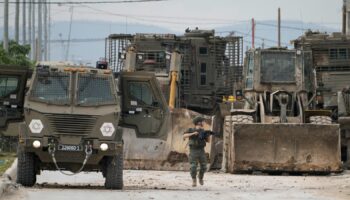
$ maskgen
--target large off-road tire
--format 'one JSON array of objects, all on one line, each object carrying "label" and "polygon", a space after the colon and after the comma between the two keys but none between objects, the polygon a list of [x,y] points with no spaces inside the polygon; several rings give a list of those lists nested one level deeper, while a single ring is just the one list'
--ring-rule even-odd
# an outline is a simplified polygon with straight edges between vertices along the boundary
[{"label": "large off-road tire", "polygon": [[230,126],[229,122],[234,123],[241,123],[245,124],[249,123],[253,123],[253,117],[249,115],[232,115],[234,116],[229,116],[225,118],[225,126],[226,126],[228,122],[229,127]]},{"label": "large off-road tire", "polygon": [[113,157],[111,157],[107,160],[105,168],[105,188],[108,189],[119,189],[119,190],[123,188],[123,153],[121,153]]},{"label": "large off-road tire", "polygon": [[25,152],[25,151],[18,148],[17,155],[18,159],[17,168],[17,183],[21,184],[21,185],[29,187],[33,186],[36,182],[36,171],[35,167],[36,165],[35,161],[36,162],[34,153],[29,152]]},{"label": "large off-road tire", "polygon": [[224,136],[223,143],[223,151],[221,169],[222,171],[226,172],[228,167],[228,163],[229,145],[232,145],[229,143],[230,139],[230,135],[232,132],[232,124],[240,123],[241,124],[246,124],[253,123],[253,117],[249,115],[234,115],[232,116],[227,116],[225,117],[224,126],[224,131],[223,138]]},{"label": "large off-road tire", "polygon": [[309,118],[311,124],[321,124],[319,125],[326,124],[332,124],[332,120],[331,117],[327,116],[311,116],[310,119]]}]

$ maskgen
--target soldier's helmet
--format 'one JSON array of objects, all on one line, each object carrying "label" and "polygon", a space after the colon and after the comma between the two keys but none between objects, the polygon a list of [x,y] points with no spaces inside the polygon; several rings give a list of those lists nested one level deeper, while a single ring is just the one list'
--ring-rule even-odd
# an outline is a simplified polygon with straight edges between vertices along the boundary
[{"label": "soldier's helmet", "polygon": [[204,122],[202,121],[206,120],[202,117],[198,116],[193,119],[193,124],[196,125],[200,122]]}]

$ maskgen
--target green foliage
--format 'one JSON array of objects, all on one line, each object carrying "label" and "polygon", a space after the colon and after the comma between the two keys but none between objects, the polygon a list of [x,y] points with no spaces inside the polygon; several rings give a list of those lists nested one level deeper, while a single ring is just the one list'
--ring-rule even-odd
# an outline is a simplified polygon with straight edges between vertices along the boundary
[{"label": "green foliage", "polygon": [[9,50],[7,53],[3,48],[3,44],[1,41],[0,52],[0,64],[5,64],[27,66],[32,67],[34,66],[34,62],[30,60],[27,56],[29,54],[30,50],[30,45],[21,45],[14,41],[10,41],[9,44]]}]

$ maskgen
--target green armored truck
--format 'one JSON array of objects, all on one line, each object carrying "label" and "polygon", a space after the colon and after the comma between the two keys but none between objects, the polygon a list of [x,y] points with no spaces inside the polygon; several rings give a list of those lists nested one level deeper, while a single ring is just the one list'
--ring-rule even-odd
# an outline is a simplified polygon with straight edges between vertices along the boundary
[{"label": "green armored truck", "polygon": [[[97,63],[97,68],[82,67],[59,63],[41,63],[35,68],[22,105],[24,120],[18,127],[13,127],[12,130],[18,130],[18,161],[17,182],[25,186],[33,186],[36,182],[36,176],[43,170],[55,170],[67,175],[73,175],[83,171],[91,172],[92,171],[101,172],[105,179],[105,188],[110,189],[123,189],[124,152],[126,157],[130,155],[140,155],[144,158],[149,158],[152,162],[143,164],[155,166],[160,163],[167,164],[169,156],[176,148],[172,146],[171,139],[168,135],[168,128],[171,122],[169,111],[156,78],[153,74],[145,72],[120,72],[117,77],[102,63]],[[159,151],[155,149],[149,153],[142,145],[149,145],[151,141],[158,143]],[[139,149],[135,147],[137,142],[143,142]],[[124,132],[126,127],[130,132]],[[13,74],[7,74],[7,78]]]},{"label": "green armored truck", "polygon": [[25,120],[19,127],[18,163],[17,182],[25,186],[33,186],[36,181],[36,176],[42,170],[58,170],[66,174],[70,171],[76,173],[83,171],[102,171],[105,178],[105,187],[111,189],[121,189],[123,185],[123,148],[122,133],[118,126],[121,109],[113,74],[110,70],[101,70],[93,68],[61,66],[38,65],[34,71],[28,92],[25,98],[24,109]]}]

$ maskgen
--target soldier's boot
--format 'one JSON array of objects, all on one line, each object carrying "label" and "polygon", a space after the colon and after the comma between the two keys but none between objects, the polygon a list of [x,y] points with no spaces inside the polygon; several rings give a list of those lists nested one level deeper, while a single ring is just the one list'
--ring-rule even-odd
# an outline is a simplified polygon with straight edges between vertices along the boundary
[{"label": "soldier's boot", "polygon": [[200,185],[204,185],[204,182],[202,178],[200,178],[199,181]]},{"label": "soldier's boot", "polygon": [[195,178],[193,179],[192,180],[192,187],[196,187],[197,185],[197,179]]}]

